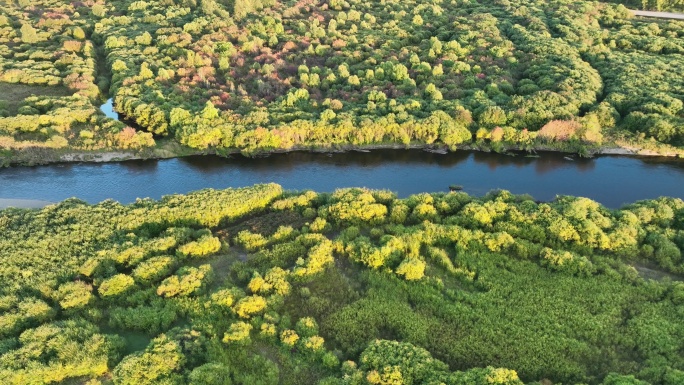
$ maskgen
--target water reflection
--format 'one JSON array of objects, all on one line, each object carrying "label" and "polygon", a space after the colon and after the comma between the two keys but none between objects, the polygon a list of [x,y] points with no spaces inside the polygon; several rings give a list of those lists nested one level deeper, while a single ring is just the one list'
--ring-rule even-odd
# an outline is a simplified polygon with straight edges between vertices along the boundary
[{"label": "water reflection", "polygon": [[146,174],[153,173],[158,169],[159,160],[155,159],[149,160],[132,160],[128,161],[120,162],[120,166],[130,173]]},{"label": "water reflection", "polygon": [[643,157],[641,159],[644,164],[644,166],[653,169],[670,169],[674,171],[680,171],[684,170],[684,160],[674,161],[670,158],[664,157]]},{"label": "water reflection", "polygon": [[505,166],[503,167],[513,166],[517,168],[525,167],[527,165],[535,161],[536,158],[528,158],[520,156],[502,155],[497,157],[493,157],[491,153],[480,152],[474,153],[473,158],[476,163],[479,163],[487,166],[488,170],[495,171],[500,167]]},{"label": "water reflection", "polygon": [[553,156],[545,156],[539,159],[535,164],[535,170],[540,175],[552,173],[565,168],[571,168],[582,173],[590,171],[594,169],[596,163],[593,159],[575,158],[570,158],[557,154],[553,154]]},{"label": "water reflection", "polygon": [[326,153],[299,152],[299,151],[262,157],[250,158],[237,154],[231,155],[228,159],[214,156],[193,156],[182,158],[181,162],[195,169],[208,172],[212,170],[222,169],[226,167],[239,167],[255,171],[269,169],[284,171],[292,170],[305,165],[316,164],[320,166],[338,167],[345,168],[352,167],[373,168],[382,167],[388,164],[418,165],[433,164],[442,167],[453,167],[468,160],[473,154],[469,152],[461,152],[445,154],[436,154],[418,150],[377,150],[366,153],[362,152]]},{"label": "water reflection", "polygon": [[486,165],[490,171],[495,171],[502,167],[513,167],[517,169],[522,169],[533,165],[536,172],[540,175],[564,169],[572,169],[581,172],[587,172],[593,170],[595,166],[595,162],[591,159],[569,157],[563,154],[548,152],[540,152],[535,156],[527,156],[524,154],[517,154],[501,155],[482,152],[478,152],[473,155],[474,162]]}]

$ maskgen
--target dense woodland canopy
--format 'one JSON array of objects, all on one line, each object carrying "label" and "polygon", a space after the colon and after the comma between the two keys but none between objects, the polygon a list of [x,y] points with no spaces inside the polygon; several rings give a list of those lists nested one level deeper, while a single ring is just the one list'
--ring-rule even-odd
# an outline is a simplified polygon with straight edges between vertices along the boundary
[{"label": "dense woodland canopy", "polygon": [[347,189],[332,193],[288,192],[272,184],[224,191],[209,190],[122,205],[110,200],[91,206],[74,198],[41,210],[9,209],[0,212],[0,374],[3,384],[75,383],[100,384],[399,384],[514,385],[531,384],[676,385],[684,383],[684,259],[684,200],[667,198],[639,202],[611,211],[586,198],[561,197],[553,202],[541,203],[500,190],[478,199],[462,193],[421,194],[398,200],[391,192]]},{"label": "dense woodland canopy", "polygon": [[[663,144],[684,147],[684,56],[684,22],[636,18],[622,5],[568,0],[401,0],[364,1],[186,0],[110,1],[4,0],[0,13],[0,119],[0,149],[8,156],[20,151],[123,149],[142,150],[177,142],[194,151],[242,151],[249,153],[281,149],[379,144],[432,144],[454,148],[467,145],[498,149],[549,146],[575,151],[617,140],[652,146]],[[105,118],[95,107],[109,94],[130,125]],[[682,4],[657,0],[656,5],[642,4],[642,8],[678,9]]]},{"label": "dense woodland canopy", "polygon": [[[462,193],[421,194],[398,200],[391,192],[348,189],[332,193],[290,192],[272,184],[219,191],[210,190],[123,205],[109,200],[93,206],[74,198],[41,210],[0,210],[0,381],[4,384],[80,383],[94,384],[393,384],[516,385],[529,384],[676,385],[684,383],[684,201],[670,198],[639,202],[611,211],[586,198],[561,197],[546,204],[498,190],[478,199]],[[379,144],[462,146],[532,149],[541,145],[577,151],[614,140],[684,148],[684,22],[634,18],[623,5],[564,0],[322,0],[183,0],[113,1],[0,0],[0,164],[22,152],[46,156],[57,151],[119,149],[147,152],[170,143],[187,150],[226,152]],[[127,124],[104,117],[96,106],[111,96]],[[647,9],[682,10],[681,0],[626,4]]]}]

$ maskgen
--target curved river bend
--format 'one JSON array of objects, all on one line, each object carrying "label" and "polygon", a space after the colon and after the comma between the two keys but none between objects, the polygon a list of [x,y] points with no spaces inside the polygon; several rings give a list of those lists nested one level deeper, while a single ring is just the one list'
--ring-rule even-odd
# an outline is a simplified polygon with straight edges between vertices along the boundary
[{"label": "curved river bend", "polygon": [[401,198],[413,193],[447,191],[450,184],[460,184],[469,194],[482,195],[493,189],[502,188],[517,194],[527,193],[539,200],[551,200],[557,195],[586,196],[612,208],[643,199],[670,196],[684,198],[684,161],[617,156],[603,156],[592,159],[567,159],[563,154],[543,153],[537,158],[465,151],[441,155],[418,150],[378,150],[367,153],[357,152],[326,154],[296,152],[253,159],[236,156],[229,159],[211,156],[202,156],[163,160],[128,161],[115,163],[76,163],[0,169],[0,198],[32,199],[56,202],[73,196],[94,203],[110,198],[126,203],[141,197],[159,198],[163,195],[188,192],[205,188],[221,188],[246,186],[258,183],[276,182],[287,189],[312,189],[318,191],[330,191],[344,187],[366,187],[396,191]]}]

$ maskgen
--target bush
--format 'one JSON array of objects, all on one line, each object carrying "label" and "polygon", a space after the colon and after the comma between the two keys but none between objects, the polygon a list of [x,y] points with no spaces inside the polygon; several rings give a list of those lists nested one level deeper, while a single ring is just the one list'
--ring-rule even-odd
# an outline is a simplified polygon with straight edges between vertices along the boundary
[{"label": "bush", "polygon": [[220,240],[210,234],[206,234],[201,236],[198,240],[183,245],[178,248],[179,253],[183,256],[190,257],[203,257],[215,253],[220,250],[221,246]]},{"label": "bush", "polygon": [[123,295],[127,293],[133,289],[135,285],[135,281],[131,276],[124,274],[118,274],[106,279],[101,282],[98,288],[99,295],[103,298],[114,297],[118,297]]},{"label": "bush", "polygon": [[234,309],[237,315],[242,318],[249,318],[254,315],[258,314],[262,312],[266,309],[267,301],[261,296],[257,295],[253,295],[241,299],[235,304]]},{"label": "bush", "polygon": [[156,256],[158,257],[153,257],[139,264],[132,272],[133,277],[141,283],[149,283],[154,282],[170,274],[171,270],[175,263],[175,258],[171,256]]},{"label": "bush", "polygon": [[78,282],[70,282],[60,285],[57,291],[57,298],[62,309],[82,308],[88,305],[93,300],[92,291],[92,287],[84,282],[76,281]]},{"label": "bush", "polygon": [[163,280],[157,289],[157,294],[164,297],[187,296],[200,292],[213,278],[213,273],[210,265],[202,265],[198,268],[185,266],[180,268],[176,274]]},{"label": "bush", "polygon": [[551,141],[565,141],[576,138],[578,133],[582,128],[578,122],[574,121],[553,120],[542,127],[539,131],[538,137]]}]

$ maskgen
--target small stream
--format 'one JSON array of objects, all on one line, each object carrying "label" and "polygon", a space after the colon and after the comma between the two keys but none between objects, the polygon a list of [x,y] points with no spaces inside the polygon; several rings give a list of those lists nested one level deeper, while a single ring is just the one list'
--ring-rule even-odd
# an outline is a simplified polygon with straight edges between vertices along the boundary
[{"label": "small stream", "polygon": [[101,107],[100,105],[100,110],[108,117],[112,119],[120,120],[120,116],[114,109],[113,104],[113,100],[114,99],[110,98]]}]

